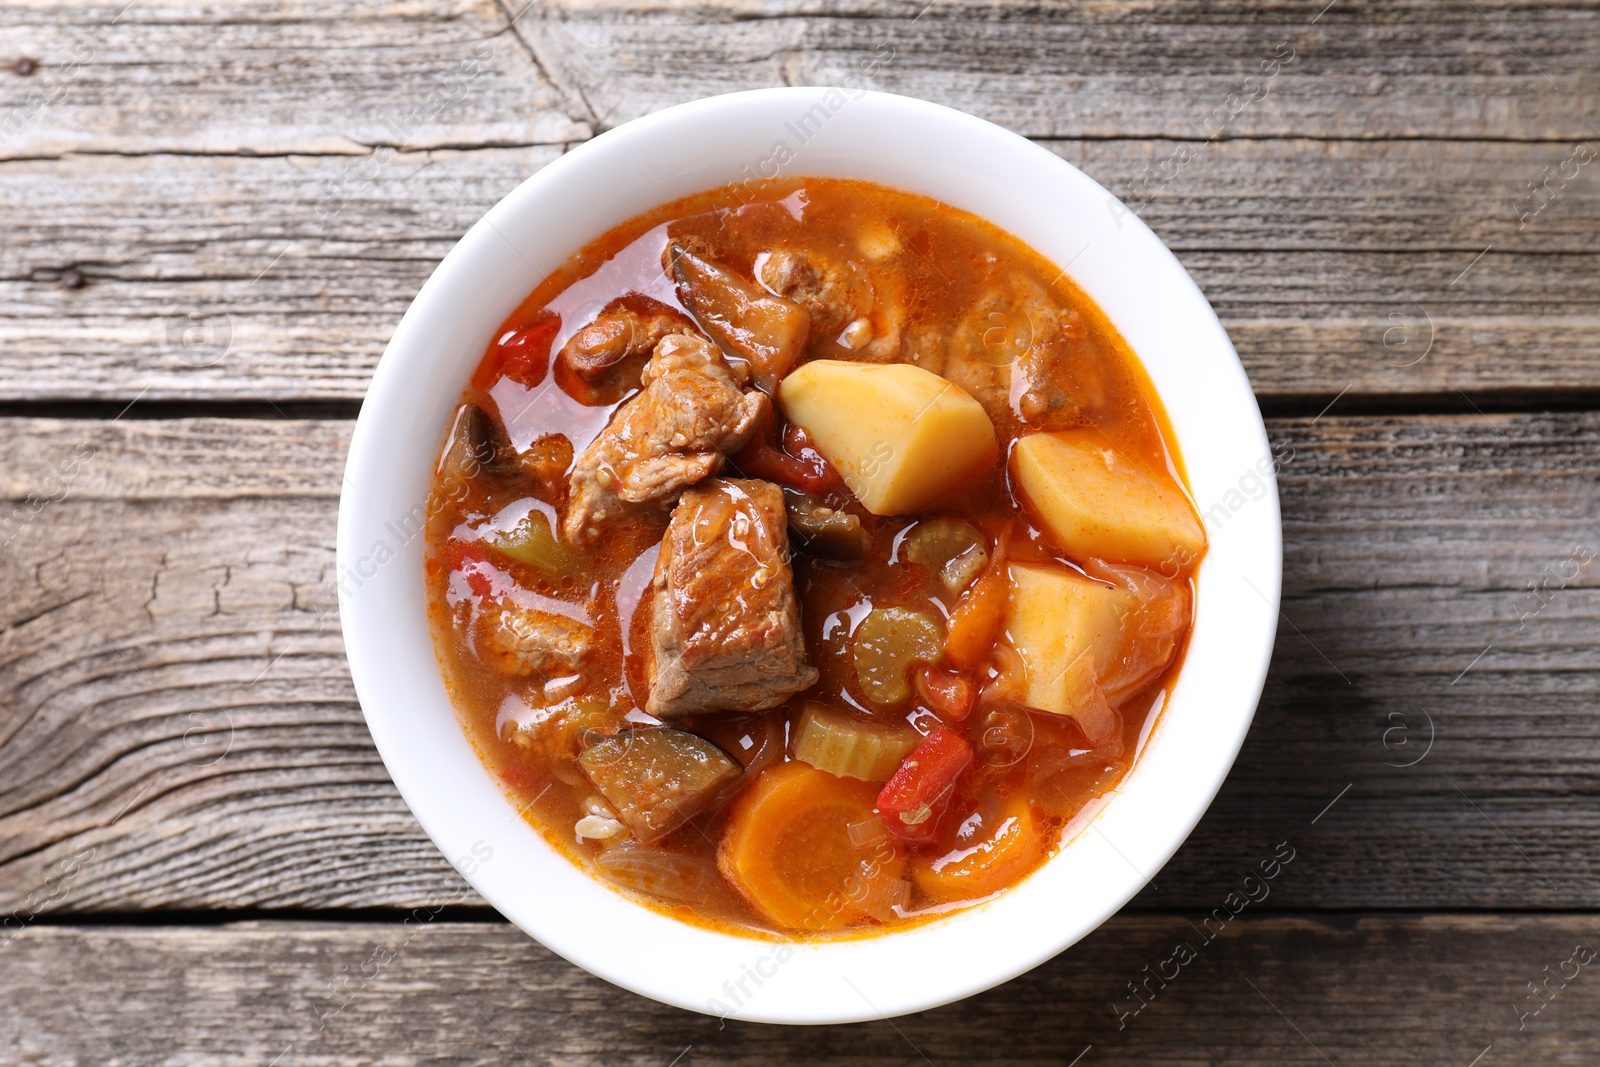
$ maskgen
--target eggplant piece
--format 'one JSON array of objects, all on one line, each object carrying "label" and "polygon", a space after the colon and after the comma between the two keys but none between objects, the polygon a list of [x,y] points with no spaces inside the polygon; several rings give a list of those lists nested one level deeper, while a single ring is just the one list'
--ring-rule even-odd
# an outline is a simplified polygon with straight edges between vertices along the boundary
[{"label": "eggplant piece", "polygon": [[810,312],[793,301],[771,293],[722,266],[703,258],[674,241],[668,248],[669,270],[675,281],[679,298],[704,331],[727,352],[750,363],[755,383],[769,393],[804,352],[811,324]]},{"label": "eggplant piece", "polygon": [[649,727],[622,731],[589,746],[578,761],[592,784],[617,813],[617,817],[641,843],[650,844],[666,836],[705,809],[744,772],[741,764],[708,740],[693,733],[669,727]]},{"label": "eggplant piece", "polygon": [[508,439],[494,419],[476,404],[465,404],[458,411],[440,467],[441,472],[463,480],[469,480],[486,475],[501,478],[516,476],[523,472]]},{"label": "eggplant piece", "polygon": [[818,556],[841,561],[858,561],[865,556],[868,545],[868,537],[858,516],[842,509],[835,509],[812,497],[794,492],[785,492],[784,499],[788,522],[794,547]]}]

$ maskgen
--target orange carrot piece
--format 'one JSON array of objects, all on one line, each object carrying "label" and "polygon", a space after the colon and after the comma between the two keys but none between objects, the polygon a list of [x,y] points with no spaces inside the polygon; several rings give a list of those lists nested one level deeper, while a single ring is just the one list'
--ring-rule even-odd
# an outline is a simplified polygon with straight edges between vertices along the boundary
[{"label": "orange carrot piece", "polygon": [[953,850],[942,857],[917,861],[911,870],[912,879],[927,896],[938,901],[970,900],[987,896],[1015,884],[1038,864],[1046,846],[1038,821],[1025,797],[1016,794],[1007,800],[992,828],[987,826],[979,840],[967,842],[958,839]]},{"label": "orange carrot piece", "polygon": [[816,932],[844,926],[864,918],[856,902],[870,898],[872,888],[901,877],[905,860],[879,832],[879,840],[857,845],[850,830],[876,820],[873,810],[878,788],[875,784],[832,776],[795,760],[769,768],[736,799],[718,851],[718,869],[757,911],[779,926]]},{"label": "orange carrot piece", "polygon": [[986,661],[997,640],[1006,612],[1010,588],[1008,572],[1003,559],[992,562],[959,599],[950,617],[943,651],[945,660],[957,668],[974,669]]}]

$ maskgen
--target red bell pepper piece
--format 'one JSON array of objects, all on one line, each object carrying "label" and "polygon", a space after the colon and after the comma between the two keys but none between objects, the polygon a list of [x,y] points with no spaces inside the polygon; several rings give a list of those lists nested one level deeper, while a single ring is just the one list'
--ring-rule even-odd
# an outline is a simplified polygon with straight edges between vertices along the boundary
[{"label": "red bell pepper piece", "polygon": [[876,806],[892,832],[908,843],[929,843],[936,837],[939,819],[948,805],[958,778],[973,759],[972,748],[961,735],[948,728],[940,727],[927,736],[920,745],[907,756],[879,794]]},{"label": "red bell pepper piece", "polygon": [[504,376],[530,388],[540,384],[548,372],[551,346],[561,323],[559,316],[547,314],[532,323],[510,331],[486,356],[473,376],[472,383],[476,388],[487,389]]}]

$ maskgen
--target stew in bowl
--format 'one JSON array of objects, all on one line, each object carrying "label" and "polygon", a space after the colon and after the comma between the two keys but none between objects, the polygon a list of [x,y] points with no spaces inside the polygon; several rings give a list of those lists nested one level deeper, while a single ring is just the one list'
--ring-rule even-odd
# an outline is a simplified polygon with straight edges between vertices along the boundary
[{"label": "stew in bowl", "polygon": [[[801,88],[742,92],[670,108],[612,129],[543,166],[480,219],[442,262],[409,308],[376,369],[351,440],[339,511],[337,574],[345,652],[373,743],[415,819],[470,889],[553,952],[620,986],[680,1007],[752,1021],[835,1024],[926,1009],[998,984],[1064,950],[1128,902],[1180,846],[1219,789],[1251,722],[1276,628],[1282,538],[1272,483],[1274,459],[1240,361],[1201,292],[1161,241],[1090,178],[1042,147],[967,114],[887,93]],[[468,895],[438,856],[405,851],[390,899],[425,924]]]},{"label": "stew in bowl", "polygon": [[1058,848],[1071,821],[1122,779],[1154,722],[1186,645],[1205,539],[1161,405],[1135,355],[1085,293],[1024,243],[975,217],[922,196],[859,181],[801,177],[720,187],[661,206],[605,233],[550,274],[494,334],[440,446],[427,513],[427,585],[435,640],[463,729],[515,804],[551,844],[602,881],[689,923],[810,938],[869,936],[996,896],[1026,877]]}]

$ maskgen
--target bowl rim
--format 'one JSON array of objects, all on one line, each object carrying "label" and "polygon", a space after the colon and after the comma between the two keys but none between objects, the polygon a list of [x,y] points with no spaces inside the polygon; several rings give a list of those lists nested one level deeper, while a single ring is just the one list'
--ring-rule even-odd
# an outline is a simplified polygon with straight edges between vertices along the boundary
[{"label": "bowl rim", "polygon": [[[474,889],[524,931],[573,963],[619,986],[689,1010],[750,1021],[830,1024],[886,1018],[949,1003],[1005,982],[1069,948],[1131,899],[1180,846],[1210,805],[1237,756],[1259,700],[1276,631],[1282,552],[1274,458],[1242,364],[1216,316],[1190,275],[1136,214],[1070,163],[1026,139],[972,115],[918,99],[862,89],[810,87],[751,90],[684,103],[625,123],[567,152],[522,182],[479,220],[436,268],[404,315],[375,371],[352,436],[340,504],[335,562],[344,637],[355,688],[374,742],[404,800],[430,837]],[[1174,707],[1200,701],[1184,689],[1195,641],[1150,741],[1122,782],[1036,874],[994,900],[918,926],[862,939],[799,943],[718,933],[668,918],[600,884],[558,853],[533,828],[487,830],[463,814],[492,812],[481,785],[492,787],[502,810],[516,812],[480,763],[481,784],[461,778],[458,752],[439,734],[428,752],[416,736],[434,728],[418,715],[443,685],[437,660],[419,665],[413,626],[395,616],[422,581],[380,558],[373,578],[363,577],[377,524],[414,496],[415,471],[400,470],[389,446],[408,428],[434,450],[444,431],[419,413],[440,400],[415,383],[436,368],[451,314],[471,299],[489,265],[519,270],[506,248],[538,275],[520,237],[530,216],[554,219],[561,198],[593,184],[592,171],[684,137],[701,141],[745,137],[740,126],[828,108],[832,125],[817,130],[816,141],[866,125],[909,152],[902,127],[936,132],[941,146],[960,141],[1010,165],[1008,180],[1052,181],[1078,206],[1103,203],[1116,227],[1117,268],[1126,258],[1164,298],[1148,322],[1119,321],[1078,271],[1071,274],[1125,337],[1157,387],[1194,487],[1197,454],[1216,446],[1258,472],[1265,489],[1243,511],[1224,512],[1229,537],[1243,545],[1225,578],[1244,576],[1258,600],[1231,589],[1229,631],[1201,651],[1227,660],[1226,698],[1206,697],[1216,730],[1181,742],[1205,748],[1204,768],[1168,761],[1187,787],[1167,819],[1150,828],[1126,811],[1145,765],[1172,743]],[[1176,381],[1214,392],[1219,411],[1190,417],[1188,399],[1168,394],[1130,332],[1165,328],[1168,317],[1181,326],[1204,368],[1172,364]],[[700,173],[688,164],[637,178],[631,194],[643,197]],[[1106,883],[1084,886],[1052,876],[1049,899],[1031,889],[1070,863]],[[1200,637],[1201,612],[1224,594],[1207,583],[1210,554],[1202,564],[1193,638]],[[718,998],[717,973],[755,982],[758,996]],[[680,194],[615,206],[613,226]],[[861,181],[881,163],[845,143],[841,165],[861,164]],[[533,258],[558,264],[604,230]],[[995,918],[1026,908],[1043,915],[1046,930]],[[881,973],[896,962],[908,964],[907,988],[883,984]],[[1079,910],[1052,930],[1050,905],[1064,896]],[[442,402],[452,409],[482,344]],[[1037,236],[1001,225],[1050,260]],[[420,560],[415,535],[393,555]],[[726,173],[737,159],[707,162],[705,174]],[[1206,482],[1225,486],[1236,472],[1232,467]],[[962,966],[939,967],[958,948]],[[857,996],[824,986],[842,979]],[[448,703],[448,729],[463,734]],[[959,185],[961,163],[944,165]],[[802,165],[787,173],[828,175]],[[551,858],[582,881],[564,877]],[[478,331],[493,331],[504,314]]]}]

